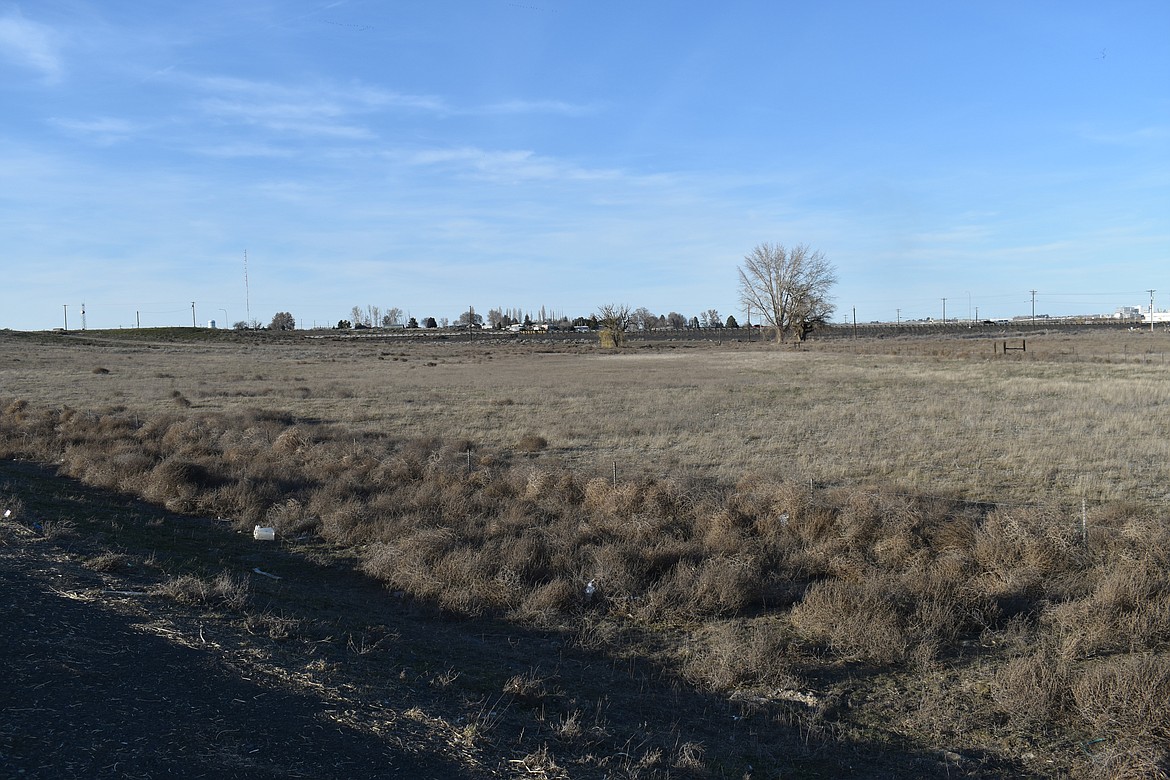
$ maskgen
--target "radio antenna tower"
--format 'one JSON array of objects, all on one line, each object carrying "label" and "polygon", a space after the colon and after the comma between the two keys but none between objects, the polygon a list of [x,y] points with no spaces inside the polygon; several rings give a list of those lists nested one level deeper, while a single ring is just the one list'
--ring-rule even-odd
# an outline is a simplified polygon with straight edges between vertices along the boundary
[{"label": "radio antenna tower", "polygon": [[86,330],[86,313],[85,304],[84,301],[81,305],[81,313],[82,331]]},{"label": "radio antenna tower", "polygon": [[250,304],[250,294],[248,276],[247,253],[245,248],[244,253],[244,276],[246,295],[246,316],[249,327],[251,325]]}]

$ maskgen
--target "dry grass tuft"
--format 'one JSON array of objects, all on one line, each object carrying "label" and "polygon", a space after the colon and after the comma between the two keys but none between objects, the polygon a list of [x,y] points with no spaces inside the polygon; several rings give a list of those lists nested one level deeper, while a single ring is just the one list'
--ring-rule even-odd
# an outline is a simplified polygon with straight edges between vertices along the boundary
[{"label": "dry grass tuft", "polygon": [[226,571],[209,580],[193,575],[179,575],[151,589],[153,595],[171,599],[184,604],[204,606],[220,606],[234,610],[241,610],[246,606],[248,599],[248,585],[246,580],[235,576]]},{"label": "dry grass tuft", "polygon": [[43,538],[50,540],[59,540],[68,539],[74,536],[76,532],[76,524],[69,520],[44,520],[40,525],[40,531]]},{"label": "dry grass tuft", "polygon": [[878,665],[897,664],[907,659],[914,639],[908,629],[907,616],[910,606],[904,591],[897,582],[887,577],[876,576],[858,581],[836,579],[815,583],[802,600],[791,612],[792,625],[807,639],[822,644],[842,658]]},{"label": "dry grass tuft", "polygon": [[1091,755],[1090,776],[1114,778],[1170,778],[1170,727],[1170,658],[1164,655],[1132,655],[1098,660],[1089,665],[1072,686],[1072,695],[1078,712],[1103,749]]},{"label": "dry grass tuft", "polygon": [[702,743],[692,742],[685,742],[676,749],[672,762],[673,767],[680,770],[700,772],[706,769],[705,755],[706,751]]},{"label": "dry grass tuft", "polygon": [[111,551],[107,551],[91,557],[82,562],[84,567],[93,571],[104,572],[116,572],[125,570],[130,564],[130,559],[127,555]]},{"label": "dry grass tuft", "polygon": [[536,669],[531,669],[526,672],[509,678],[503,688],[503,692],[519,700],[529,703],[541,702],[551,694],[548,688],[548,678]]},{"label": "dry grass tuft", "polygon": [[733,621],[719,621],[691,634],[683,650],[681,670],[686,679],[705,690],[726,693],[742,689],[771,691],[795,691],[804,688],[798,671],[800,664],[792,630],[782,621],[769,618],[760,618],[749,622]]},{"label": "dry grass tuft", "polygon": [[517,450],[524,453],[533,454],[542,451],[548,447],[548,442],[545,437],[532,433],[528,433],[521,437],[517,444]]},{"label": "dry grass tuft", "polygon": [[1148,740],[1170,745],[1170,657],[1163,655],[1131,655],[1097,661],[1088,666],[1072,687],[1072,694],[1078,711],[1095,734],[1127,737],[1139,741]]},{"label": "dry grass tuft", "polygon": [[303,448],[309,446],[310,442],[300,428],[296,427],[292,427],[279,434],[272,443],[272,452],[279,455],[286,455],[294,453]]},{"label": "dry grass tuft", "polygon": [[567,780],[570,776],[566,770],[558,765],[548,746],[544,745],[538,750],[519,759],[514,759],[509,762],[518,776],[534,778],[536,780]]},{"label": "dry grass tuft", "polygon": [[1001,709],[1017,722],[1026,728],[1048,725],[1063,718],[1067,712],[1071,700],[1069,667],[1050,650],[1042,648],[1024,656],[1012,659],[1006,663],[996,676],[994,688],[994,696]]}]

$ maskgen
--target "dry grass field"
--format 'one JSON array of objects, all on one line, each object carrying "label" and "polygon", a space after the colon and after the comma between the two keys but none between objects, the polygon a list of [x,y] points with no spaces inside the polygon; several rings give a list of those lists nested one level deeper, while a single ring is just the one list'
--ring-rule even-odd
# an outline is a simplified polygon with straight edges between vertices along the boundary
[{"label": "dry grass field", "polygon": [[[312,338],[189,332],[0,334],[0,457],[38,460],[90,485],[142,497],[171,511],[274,526],[285,546],[322,542],[355,557],[355,566],[398,594],[468,620],[501,619],[518,628],[564,636],[577,648],[659,667],[676,685],[735,704],[758,726],[751,751],[707,735],[682,758],[666,744],[679,728],[648,737],[677,759],[611,772],[581,756],[568,723],[544,746],[551,765],[578,756],[569,776],[743,777],[788,773],[835,777],[862,745],[901,752],[904,771],[926,776],[1143,777],[1170,773],[1170,539],[1164,509],[1170,477],[1162,409],[1170,400],[1167,334],[1086,328],[1080,331],[820,340],[797,350],[741,341],[636,340],[619,353],[571,340]],[[997,354],[994,345],[1025,339],[1028,350]],[[499,694],[524,702],[522,676]],[[801,734],[798,758],[779,731]]]},{"label": "dry grass field", "polygon": [[610,474],[615,460],[621,476],[706,477],[732,482],[749,473],[820,485],[872,487],[980,501],[1079,506],[1083,497],[1094,509],[1121,502],[1161,507],[1170,490],[1170,442],[1160,413],[1170,401],[1169,333],[1115,331],[1032,336],[1028,352],[994,356],[995,339],[822,341],[801,352],[743,343],[651,342],[614,354],[573,343],[528,344],[392,339],[301,339],[239,344],[228,335],[218,341],[140,341],[129,337],[0,337],[0,393],[34,403],[95,411],[117,405],[142,415],[228,413],[258,410],[344,427],[356,436],[433,439],[515,451],[528,434],[548,441],[533,462],[556,461],[588,474]]}]

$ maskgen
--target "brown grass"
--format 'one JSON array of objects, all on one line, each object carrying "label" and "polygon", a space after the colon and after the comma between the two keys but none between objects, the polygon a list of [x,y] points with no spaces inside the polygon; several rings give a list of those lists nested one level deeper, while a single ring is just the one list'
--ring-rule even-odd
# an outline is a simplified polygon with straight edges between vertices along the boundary
[{"label": "brown grass", "polygon": [[[1006,358],[992,354],[995,337],[930,341],[897,339],[814,343],[797,352],[729,341],[722,349],[699,343],[661,341],[613,355],[579,344],[541,353],[510,345],[399,341],[409,362],[388,372],[380,341],[282,340],[265,347],[264,374],[256,373],[256,353],[213,342],[146,344],[115,333],[108,342],[0,337],[8,395],[94,411],[113,402],[138,412],[144,419],[161,412],[234,414],[262,409],[289,418],[340,424],[357,437],[391,431],[403,439],[437,437],[447,442],[468,441],[488,449],[506,447],[533,431],[550,443],[545,451],[584,471],[605,475],[617,460],[621,476],[701,476],[736,482],[746,469],[782,473],[797,483],[879,486],[910,493],[1029,504],[1056,501],[1077,512],[1084,497],[1091,513],[1123,501],[1151,506],[1162,500],[1170,472],[1157,420],[1170,392],[1164,355],[1170,351],[1170,335],[1121,332],[1028,335],[1029,352]],[[99,377],[89,373],[96,362],[112,372]]]},{"label": "brown grass", "polygon": [[235,610],[243,609],[248,600],[248,586],[246,581],[228,572],[222,572],[211,579],[188,574],[180,575],[172,578],[151,590],[153,595],[168,598],[185,604],[215,606],[221,606]]},{"label": "brown grass", "polygon": [[[983,718],[1081,743],[1107,731],[1111,745],[1082,769],[1128,776],[1165,766],[1165,657],[1170,631],[1170,531],[1150,507],[1165,466],[1134,466],[1160,446],[1146,416],[1165,394],[1161,364],[1038,359],[1016,360],[737,350],[696,354],[498,356],[484,364],[471,351],[448,356],[417,382],[397,377],[394,395],[375,390],[360,352],[345,353],[352,399],[311,378],[324,353],[308,345],[277,377],[246,374],[200,389],[197,407],[176,409],[165,393],[122,406],[80,407],[0,398],[0,455],[56,462],[64,473],[184,512],[231,518],[239,529],[271,524],[283,540],[309,534],[354,552],[362,569],[394,591],[458,615],[491,615],[562,633],[594,648],[655,655],[689,684],[721,694],[790,702],[793,720],[822,735],[840,714],[831,678],[845,669],[875,680],[923,681],[947,673],[981,697],[968,713],[931,705],[931,734],[969,732]],[[188,577],[171,581],[159,594],[194,603],[231,606],[248,597],[244,583]],[[492,387],[521,366],[537,386],[517,385],[508,405],[471,387]],[[534,671],[506,682],[505,693],[538,701],[548,690]],[[553,728],[562,740],[586,739],[591,727],[570,708]],[[183,357],[225,373],[233,356],[195,351]],[[677,755],[640,758],[655,765],[698,761],[701,745]],[[256,381],[275,386],[270,407],[253,408]],[[587,371],[606,393],[589,394],[570,378]],[[166,360],[148,370],[192,380]],[[101,381],[117,383],[132,367],[127,362]],[[967,736],[985,749],[1001,749],[990,736]],[[924,687],[923,703],[953,701]],[[1080,478],[1096,469],[1118,480]],[[588,461],[606,450],[601,469]]]},{"label": "brown grass", "polygon": [[1117,778],[1164,778],[1170,776],[1170,712],[1167,707],[1170,697],[1170,658],[1164,656],[1135,655],[1088,665],[1071,690],[1078,711],[1094,735],[1099,735],[1105,745],[1091,767],[1099,776]]},{"label": "brown grass", "polygon": [[130,563],[130,558],[124,554],[112,551],[106,551],[89,558],[83,562],[83,566],[88,569],[100,572],[116,572],[124,570]]}]

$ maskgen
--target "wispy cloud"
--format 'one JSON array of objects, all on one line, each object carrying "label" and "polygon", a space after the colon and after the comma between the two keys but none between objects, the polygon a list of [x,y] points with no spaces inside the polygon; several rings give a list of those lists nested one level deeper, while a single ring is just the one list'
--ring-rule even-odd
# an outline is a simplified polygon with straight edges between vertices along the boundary
[{"label": "wispy cloud", "polygon": [[349,114],[344,107],[335,103],[308,101],[283,102],[279,101],[257,102],[216,98],[209,98],[199,101],[198,105],[203,112],[223,122],[235,122],[262,127],[277,132],[308,136],[322,136],[351,139],[371,139],[374,134],[367,128],[343,121]]},{"label": "wispy cloud", "polygon": [[281,148],[266,144],[240,142],[198,146],[189,150],[194,153],[209,157],[226,158],[286,158],[294,155],[293,151],[285,148]]},{"label": "wispy cloud", "polygon": [[47,83],[55,83],[60,81],[64,72],[64,64],[60,52],[59,37],[53,29],[47,26],[25,18],[17,10],[0,18],[0,55],[19,66],[39,72]]},{"label": "wispy cloud", "polygon": [[931,251],[947,247],[965,247],[978,246],[992,235],[991,229],[986,224],[959,224],[961,225],[940,226],[940,230],[916,233],[911,236],[912,241],[927,248]]},{"label": "wispy cloud", "polygon": [[330,84],[295,86],[220,76],[198,77],[175,74],[173,78],[186,83],[199,97],[194,104],[202,113],[224,123],[240,123],[286,134],[359,140],[375,138],[375,133],[362,123],[361,117],[389,110],[405,110],[443,113],[449,110],[441,99],[431,96],[406,94],[363,86],[340,87]]},{"label": "wispy cloud", "polygon": [[141,132],[141,126],[123,119],[111,117],[102,117],[97,119],[87,120],[74,120],[55,118],[50,120],[51,124],[74,135],[82,137],[98,145],[107,146],[127,140]]},{"label": "wispy cloud", "polygon": [[500,180],[612,181],[624,178],[625,174],[615,169],[587,168],[559,159],[540,155],[528,150],[509,150],[495,151],[472,147],[421,150],[404,154],[394,153],[388,155],[408,165],[421,166],[441,166],[488,178]]},{"label": "wispy cloud", "polygon": [[590,105],[577,104],[555,100],[525,100],[515,99],[486,105],[480,110],[484,113],[505,115],[512,114],[549,114],[569,116],[583,116],[595,112],[597,107]]}]

